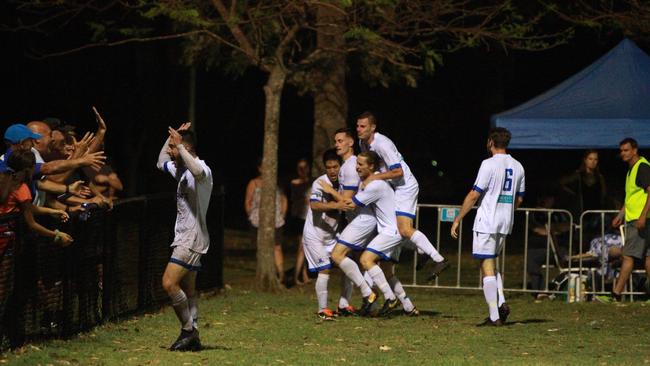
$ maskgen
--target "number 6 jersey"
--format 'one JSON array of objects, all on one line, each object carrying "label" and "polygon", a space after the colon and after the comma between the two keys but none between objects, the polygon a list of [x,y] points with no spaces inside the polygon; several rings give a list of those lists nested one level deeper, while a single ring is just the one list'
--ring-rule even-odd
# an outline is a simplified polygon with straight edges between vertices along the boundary
[{"label": "number 6 jersey", "polygon": [[482,194],[474,222],[473,231],[482,233],[495,234],[511,234],[517,196],[523,196],[525,192],[525,174],[522,165],[508,154],[496,154],[490,158],[483,161],[472,189]]}]

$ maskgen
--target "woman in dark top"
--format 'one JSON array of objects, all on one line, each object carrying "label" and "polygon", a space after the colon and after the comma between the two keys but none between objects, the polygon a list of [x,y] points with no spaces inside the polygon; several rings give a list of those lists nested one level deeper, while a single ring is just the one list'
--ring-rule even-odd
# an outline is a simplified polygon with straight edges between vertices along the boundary
[{"label": "woman in dark top", "polygon": [[[584,153],[580,168],[572,174],[564,178],[560,182],[564,191],[570,194],[573,199],[573,204],[570,210],[574,216],[574,222],[578,225],[582,212],[589,210],[600,210],[605,208],[606,187],[604,177],[600,172],[598,166],[598,152],[594,150],[588,150]],[[598,215],[587,215],[585,218],[585,224],[591,227],[595,225],[599,222]]]}]

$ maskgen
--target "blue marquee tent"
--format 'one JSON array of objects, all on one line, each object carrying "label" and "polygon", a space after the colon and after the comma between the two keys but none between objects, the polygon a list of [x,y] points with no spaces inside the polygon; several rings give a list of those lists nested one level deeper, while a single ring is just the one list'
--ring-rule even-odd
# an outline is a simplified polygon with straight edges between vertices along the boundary
[{"label": "blue marquee tent", "polygon": [[508,128],[513,136],[509,147],[517,149],[562,149],[617,148],[619,141],[625,137],[634,137],[641,147],[650,147],[650,57],[629,40],[625,39],[613,49],[585,69],[544,93],[523,104],[512,109],[492,116],[491,125]]}]

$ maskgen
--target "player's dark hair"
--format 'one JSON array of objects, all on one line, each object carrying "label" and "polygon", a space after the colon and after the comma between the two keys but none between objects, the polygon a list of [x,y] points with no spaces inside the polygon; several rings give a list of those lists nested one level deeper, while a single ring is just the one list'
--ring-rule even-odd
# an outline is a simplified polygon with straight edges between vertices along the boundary
[{"label": "player's dark hair", "polygon": [[323,153],[322,157],[322,161],[325,166],[328,161],[337,161],[341,166],[342,164],[342,158],[336,153],[336,149],[328,149]]},{"label": "player's dark hair", "polygon": [[347,127],[343,127],[345,128],[340,128],[335,131],[334,136],[335,136],[340,133],[343,133],[354,140],[354,133],[352,129]]},{"label": "player's dark hair", "polygon": [[630,144],[632,148],[636,149],[638,148],[638,144],[636,140],[630,137],[627,137],[620,141],[619,146],[619,147],[625,144]]},{"label": "player's dark hair", "polygon": [[374,125],[377,126],[377,119],[375,115],[371,112],[369,111],[365,111],[357,117],[357,120],[366,119],[368,119],[369,122]]},{"label": "player's dark hair", "polygon": [[509,144],[511,137],[511,133],[507,129],[500,127],[495,127],[490,129],[488,136],[488,139],[492,141],[495,148],[506,149]]},{"label": "player's dark hair", "polygon": [[192,151],[196,151],[196,137],[194,133],[192,131],[188,130],[183,130],[178,132],[182,138],[183,145],[184,144],[187,148],[188,146],[190,147]]},{"label": "player's dark hair", "polygon": [[373,171],[377,171],[379,168],[379,163],[380,159],[378,154],[376,152],[372,151],[366,151],[359,153],[357,158],[362,157],[365,159],[368,164],[373,166]]}]

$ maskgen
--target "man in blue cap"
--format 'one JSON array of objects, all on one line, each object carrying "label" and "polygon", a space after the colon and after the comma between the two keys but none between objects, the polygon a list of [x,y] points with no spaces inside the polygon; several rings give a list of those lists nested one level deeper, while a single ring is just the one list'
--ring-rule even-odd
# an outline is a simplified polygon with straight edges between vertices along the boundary
[{"label": "man in blue cap", "polygon": [[[43,163],[37,163],[34,170],[34,179],[39,179],[44,175],[48,175],[57,174],[82,167],[89,166],[99,170],[104,164],[105,157],[102,150],[101,152],[88,153],[82,157],[76,159],[62,160],[56,160]],[[26,125],[20,124],[15,124],[6,129],[4,136],[4,140],[8,147],[4,155],[0,157],[0,172],[7,171],[6,160],[13,151],[19,151],[30,150],[34,145],[34,140],[42,138],[42,135],[32,132]]]}]

